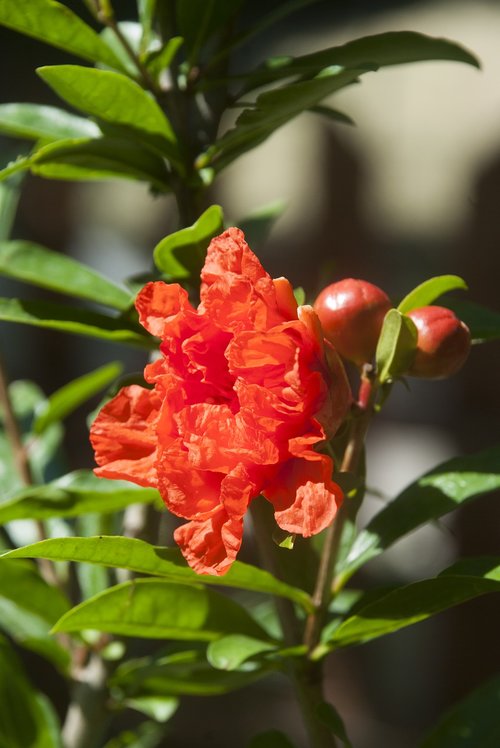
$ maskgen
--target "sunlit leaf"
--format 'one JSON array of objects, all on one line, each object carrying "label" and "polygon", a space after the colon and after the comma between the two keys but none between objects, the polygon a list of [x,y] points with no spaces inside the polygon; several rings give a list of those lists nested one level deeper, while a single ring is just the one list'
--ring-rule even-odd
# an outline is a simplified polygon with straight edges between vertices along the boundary
[{"label": "sunlit leaf", "polygon": [[406,314],[414,309],[429,305],[442,295],[450,291],[458,289],[467,290],[467,286],[464,280],[457,276],[453,275],[444,275],[429,279],[418,286],[409,293],[399,304],[398,309],[402,314]]},{"label": "sunlit leaf", "polygon": [[231,634],[220,638],[210,643],[207,649],[207,657],[212,666],[220,670],[226,670],[230,671],[238,668],[246,661],[260,654],[271,651],[276,648],[273,644],[261,639],[255,639],[247,636],[235,634]]},{"label": "sunlit leaf", "polygon": [[29,2],[17,2],[13,0],[0,0],[0,24],[54,46],[92,62],[100,62],[121,70],[120,62],[99,35],[65,5],[54,0],[29,0]]},{"label": "sunlit leaf", "polygon": [[75,115],[55,107],[30,103],[9,103],[0,105],[0,131],[7,134],[32,140],[54,140],[70,138],[91,137],[99,137],[101,133],[96,124],[92,121]]},{"label": "sunlit leaf", "polygon": [[137,696],[139,697],[126,699],[123,703],[126,706],[142,713],[161,723],[168,721],[176,711],[179,705],[179,701],[176,697],[158,696]]},{"label": "sunlit leaf", "polygon": [[[188,567],[179,550],[153,546],[139,539],[103,536],[94,538],[64,538],[50,539],[9,552],[9,557],[47,558],[55,560],[68,560],[101,564],[107,566],[129,569],[134,572],[164,577],[173,582],[216,585],[251,590],[288,598],[296,602],[309,611],[312,609],[310,598],[303,590],[281,582],[269,573],[256,567],[236,561],[226,575],[220,576],[205,575],[201,577]],[[102,481],[111,484],[117,483],[113,481]]]},{"label": "sunlit leaf", "polygon": [[0,274],[38,286],[50,289],[64,294],[87,299],[120,310],[125,310],[132,304],[132,296],[130,292],[107,279],[91,268],[71,258],[28,241],[16,240],[17,241],[0,242]]},{"label": "sunlit leaf", "polygon": [[192,226],[180,230],[166,237],[155,247],[153,256],[155,264],[166,275],[173,278],[186,278],[194,275],[198,276],[205,259],[206,251],[211,239],[223,231],[223,218],[222,209],[217,205],[211,205]]},{"label": "sunlit leaf", "polygon": [[417,335],[416,327],[412,320],[405,316],[395,309],[391,309],[385,316],[376,351],[376,359],[378,380],[383,383],[396,378],[405,373],[412,362],[416,351]]},{"label": "sunlit leaf", "polygon": [[228,633],[240,633],[265,639],[266,634],[241,606],[232,600],[204,587],[188,586],[152,578],[141,578],[115,586],[80,604],[64,615],[56,624],[53,631],[77,632],[83,629],[93,629],[126,636],[167,639],[210,641]]}]

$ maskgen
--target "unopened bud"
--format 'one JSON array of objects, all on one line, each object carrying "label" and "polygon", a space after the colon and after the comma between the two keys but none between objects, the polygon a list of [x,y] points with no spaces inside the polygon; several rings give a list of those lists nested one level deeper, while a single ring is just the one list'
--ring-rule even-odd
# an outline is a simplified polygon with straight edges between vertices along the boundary
[{"label": "unopened bud", "polygon": [[418,334],[416,355],[407,374],[418,377],[434,379],[445,378],[453,374],[460,369],[469,354],[470,346],[470,332],[467,326],[449,309],[438,306],[427,306],[409,311],[408,315],[416,325]]}]

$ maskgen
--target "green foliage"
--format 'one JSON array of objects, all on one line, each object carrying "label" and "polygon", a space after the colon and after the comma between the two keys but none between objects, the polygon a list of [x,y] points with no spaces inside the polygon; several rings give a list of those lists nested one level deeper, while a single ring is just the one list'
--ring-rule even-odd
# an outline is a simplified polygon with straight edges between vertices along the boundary
[{"label": "green foliage", "polygon": [[482,685],[451,709],[419,745],[419,748],[482,748],[497,748],[500,742],[500,676],[496,676]]},{"label": "green foliage", "polygon": [[381,383],[391,381],[406,372],[412,361],[416,351],[417,335],[416,327],[413,321],[395,309],[391,309],[385,316],[377,347],[376,354],[377,376]]},{"label": "green foliage", "polygon": [[341,740],[345,748],[352,748],[352,745],[347,735],[343,721],[339,714],[333,705],[324,701],[323,703],[319,704],[316,710],[316,713],[323,723],[327,725],[335,736]]},{"label": "green foliage", "polygon": [[156,346],[153,338],[142,333],[140,328],[122,318],[109,316],[88,310],[50,302],[0,298],[0,320],[30,325],[98,338],[151,349]]},{"label": "green foliage", "polygon": [[13,0],[0,0],[0,24],[44,42],[52,45],[91,62],[99,62],[121,70],[121,64],[112,51],[99,36],[98,34],[66,6],[54,0],[29,0],[29,3],[20,3]]},{"label": "green foliage", "polygon": [[117,585],[82,603],[63,615],[53,628],[54,632],[77,632],[87,628],[127,636],[166,639],[210,641],[228,633],[240,633],[266,640],[266,634],[241,606],[230,599],[205,588],[171,583],[165,580],[145,578]]},{"label": "green foliage", "polygon": [[[81,470],[70,473],[47,484],[25,488],[10,496],[8,500],[0,504],[0,524],[20,519],[31,519],[44,520],[53,517],[74,517],[91,512],[106,513],[117,512],[134,503],[149,503],[157,500],[158,494],[155,489],[144,488],[122,481],[114,481],[98,478],[90,471]],[[80,540],[84,543],[89,539],[67,539],[48,539],[40,549],[41,554],[46,546],[49,550],[63,543]],[[34,549],[41,544],[35,544],[24,549],[27,557],[37,558],[45,556],[30,555],[30,549]],[[62,554],[58,557],[54,550],[52,554],[44,557],[59,560],[72,560]],[[23,548],[12,552],[20,556]],[[88,557],[74,560],[88,561]]]},{"label": "green foliage", "polygon": [[332,647],[343,647],[364,642],[393,632],[418,622],[465,601],[489,592],[500,591],[500,559],[487,559],[479,569],[476,558],[471,560],[472,566],[468,570],[466,561],[462,562],[461,573],[454,567],[444,571],[438,577],[421,581],[396,589],[372,603],[360,608],[355,615],[347,618],[334,632],[326,645]]},{"label": "green foliage", "polygon": [[222,637],[210,643],[207,649],[207,657],[211,665],[217,669],[230,671],[238,669],[243,663],[257,655],[271,651],[275,649],[275,645],[260,639],[255,639],[244,635],[234,634]]},{"label": "green foliage", "polygon": [[370,521],[357,538],[340,572],[341,578],[346,578],[370,559],[379,555],[397,540],[426,522],[435,520],[452,511],[462,504],[500,487],[500,446],[495,446],[479,453],[450,460],[437,467],[410,485]]},{"label": "green foliage", "polygon": [[41,140],[48,141],[71,138],[90,137],[98,138],[102,134],[96,124],[90,120],[69,113],[61,109],[51,106],[26,103],[9,103],[0,105],[0,132],[17,137],[33,140]]},{"label": "green foliage", "polygon": [[444,275],[429,279],[418,286],[409,293],[399,304],[398,309],[402,314],[406,314],[414,309],[432,304],[437,298],[451,290],[460,289],[467,290],[467,286],[464,280],[457,276],[451,275]]},{"label": "green foliage", "polygon": [[[206,584],[238,588],[271,594],[287,598],[299,604],[307,611],[311,611],[311,602],[309,596],[302,590],[279,581],[268,572],[241,562],[235,562],[229,571],[223,576],[200,576],[187,566],[179,550],[153,546],[138,539],[122,537],[100,537],[96,538],[63,538],[51,539],[12,551],[7,555],[12,558],[45,558],[55,560],[67,560],[100,564],[113,567],[124,568],[134,572],[164,577],[172,582],[189,583],[199,585],[201,580]],[[109,488],[109,496],[113,498],[113,488],[118,482],[102,480]],[[136,495],[140,495],[153,489],[135,489]],[[119,482],[117,492],[119,496]]]},{"label": "green foliage", "polygon": [[168,721],[176,711],[179,705],[179,701],[177,698],[168,696],[139,696],[135,698],[126,699],[123,703],[126,706],[142,713],[161,723]]},{"label": "green foliage", "polygon": [[500,314],[499,312],[471,302],[453,299],[446,302],[446,306],[453,310],[458,317],[467,324],[470,330],[473,343],[481,343],[500,339]]},{"label": "green foliage", "polygon": [[122,311],[130,307],[133,301],[130,292],[110,281],[92,269],[71,258],[28,241],[0,241],[0,274],[9,277],[68,295],[89,300]]},{"label": "green foliage", "polygon": [[206,251],[211,239],[223,230],[223,215],[221,207],[217,205],[212,205],[202,213],[198,220],[190,227],[184,228],[167,236],[155,247],[153,256],[156,267],[170,279],[183,279],[191,277],[198,277],[206,255]]}]

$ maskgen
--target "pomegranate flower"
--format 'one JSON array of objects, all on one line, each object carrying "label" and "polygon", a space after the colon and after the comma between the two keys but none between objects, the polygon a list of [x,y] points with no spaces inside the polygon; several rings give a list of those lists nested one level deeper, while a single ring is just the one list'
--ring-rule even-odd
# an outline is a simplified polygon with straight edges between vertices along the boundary
[{"label": "pomegranate flower", "polygon": [[241,546],[244,516],[251,501],[261,493],[273,504],[277,524],[287,532],[309,536],[319,532],[332,522],[343,497],[340,489],[332,480],[333,460],[314,449],[339,428],[352,399],[343,368],[332,347],[325,343],[318,318],[310,306],[297,307],[290,283],[284,278],[272,280],[248,246],[241,231],[233,227],[211,241],[202,273],[199,308],[192,307],[186,291],[178,284],[148,283],[135,300],[141,324],[161,341],[161,357],[146,367],[144,376],[152,389],[134,385],[123,388],[100,412],[90,431],[100,477],[126,480],[158,489],[169,511],[190,521],[177,529],[174,536],[189,564],[199,573],[222,575],[229,569]]}]

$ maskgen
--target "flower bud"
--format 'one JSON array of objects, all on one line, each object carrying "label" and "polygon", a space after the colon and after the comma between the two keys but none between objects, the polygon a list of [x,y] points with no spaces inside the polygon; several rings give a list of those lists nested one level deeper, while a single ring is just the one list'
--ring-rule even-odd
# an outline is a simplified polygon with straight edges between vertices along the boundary
[{"label": "flower bud", "polygon": [[470,349],[470,332],[467,326],[449,309],[438,306],[427,306],[409,311],[408,315],[416,325],[418,334],[416,354],[408,374],[413,376],[434,379],[445,378],[455,373],[464,364]]},{"label": "flower bud", "polygon": [[313,306],[320,319],[326,337],[334,346],[341,356],[359,365],[371,361],[374,357],[384,318],[391,305],[389,298],[380,288],[366,281],[355,279],[345,279],[328,286],[320,293]]}]

